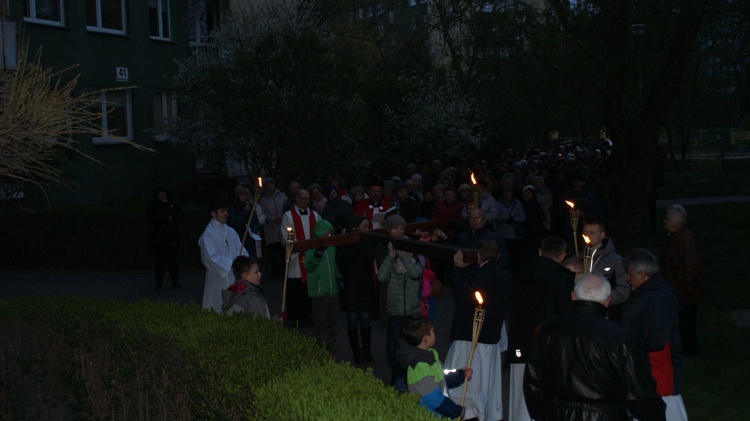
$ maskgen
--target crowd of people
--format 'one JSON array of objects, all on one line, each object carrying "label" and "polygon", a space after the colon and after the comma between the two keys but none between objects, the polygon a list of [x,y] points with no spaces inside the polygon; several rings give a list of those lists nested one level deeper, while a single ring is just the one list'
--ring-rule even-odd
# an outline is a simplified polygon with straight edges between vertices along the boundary
[{"label": "crowd of people", "polygon": [[[263,192],[253,204],[254,187],[249,183],[236,187],[234,203],[215,202],[210,205],[211,220],[199,242],[207,272],[202,306],[220,313],[248,310],[270,318],[262,293],[258,257],[267,260],[273,280],[286,275],[286,320],[299,325],[312,324],[317,341],[335,356],[338,313],[346,312],[346,330],[355,364],[387,358],[394,388],[419,394],[423,405],[440,415],[493,420],[503,419],[501,368],[504,352],[510,365],[510,395],[509,416],[511,420],[580,419],[626,420],[629,413],[641,419],[687,419],[680,393],[683,357],[698,353],[696,330],[697,305],[702,295],[702,280],[694,235],[686,228],[687,212],[679,205],[668,207],[664,224],[669,236],[661,261],[649,250],[637,249],[623,258],[606,232],[605,219],[609,204],[608,174],[612,164],[607,150],[562,145],[559,149],[518,154],[509,149],[498,162],[453,163],[445,168],[438,159],[420,167],[410,164],[400,176],[372,176],[361,186],[336,175],[304,187],[297,181],[290,182],[284,194],[271,176],[263,179]],[[471,351],[474,362],[449,378],[435,375],[442,363],[434,349],[434,332],[430,320],[444,284],[450,287],[455,306],[445,367],[460,369]],[[323,245],[286,256],[284,244],[292,231],[297,241],[382,228],[391,241]],[[469,264],[459,250],[452,261],[428,258],[430,254],[401,251],[398,241],[405,238],[424,241],[425,250],[433,243],[477,250],[478,262]],[[475,290],[487,296],[485,326],[473,348],[471,334]],[[387,329],[386,356],[371,354],[371,316],[376,315]],[[594,256],[574,255],[571,211],[579,222],[575,231],[586,236]],[[432,220],[438,227],[430,231],[409,230],[410,223]],[[466,390],[445,388],[456,380],[469,381]],[[156,271],[158,287],[164,268]],[[464,407],[455,405],[463,393]]]}]

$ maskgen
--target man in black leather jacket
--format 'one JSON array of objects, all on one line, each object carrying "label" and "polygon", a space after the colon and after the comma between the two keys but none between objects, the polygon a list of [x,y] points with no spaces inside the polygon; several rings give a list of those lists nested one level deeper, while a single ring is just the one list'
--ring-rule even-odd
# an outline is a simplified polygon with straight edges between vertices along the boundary
[{"label": "man in black leather jacket", "polygon": [[588,274],[577,280],[572,296],[573,302],[570,312],[543,322],[533,346],[531,355],[526,367],[524,382],[524,392],[530,415],[537,421],[555,420],[618,421],[628,421],[628,410],[640,420],[665,420],[664,403],[656,392],[656,387],[643,352],[634,349],[621,326],[606,319],[606,308],[609,304],[611,288],[607,280],[598,275]]}]

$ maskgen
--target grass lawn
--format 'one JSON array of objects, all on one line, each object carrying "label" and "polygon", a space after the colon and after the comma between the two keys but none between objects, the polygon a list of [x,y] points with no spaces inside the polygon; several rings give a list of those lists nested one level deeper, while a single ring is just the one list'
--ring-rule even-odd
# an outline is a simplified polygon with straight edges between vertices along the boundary
[{"label": "grass lawn", "polygon": [[[714,205],[688,206],[688,226],[697,236],[706,285],[706,297],[698,309],[700,356],[686,359],[685,364],[682,393],[690,420],[730,420],[747,419],[750,402],[750,327],[736,327],[731,319],[731,310],[750,310],[750,285],[743,264],[750,262],[750,253],[746,242],[746,219],[750,212],[750,203],[728,203]],[[750,177],[692,172],[685,172],[679,175],[667,174],[667,181],[669,197],[684,197],[750,194]],[[666,232],[645,230],[640,243],[660,255]]]},{"label": "grass lawn", "polygon": [[691,197],[728,196],[743,195],[750,195],[750,160],[727,161],[722,171],[714,170],[692,170],[679,173],[670,170],[666,171],[666,185],[659,195],[660,199]]}]

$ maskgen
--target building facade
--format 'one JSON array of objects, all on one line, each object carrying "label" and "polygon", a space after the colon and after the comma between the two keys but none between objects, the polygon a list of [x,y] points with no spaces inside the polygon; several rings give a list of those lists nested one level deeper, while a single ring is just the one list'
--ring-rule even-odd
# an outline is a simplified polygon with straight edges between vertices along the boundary
[{"label": "building facade", "polygon": [[[195,166],[194,158],[170,145],[171,140],[162,131],[162,120],[185,112],[178,103],[172,79],[177,70],[176,61],[186,57],[209,38],[211,30],[218,27],[221,14],[228,6],[227,1],[211,0],[0,0],[3,22],[3,59],[0,63],[6,69],[14,68],[13,51],[27,45],[29,57],[41,50],[42,65],[61,72],[63,82],[79,75],[78,92],[106,90],[100,94],[101,125],[104,129],[100,136],[78,137],[81,151],[98,161],[76,158],[67,165],[66,171],[73,176],[77,185],[72,188],[52,185],[45,194],[52,206],[88,204],[140,202],[149,196],[154,186],[167,186],[178,191],[193,182]],[[150,147],[153,152],[134,149],[127,141]]]}]

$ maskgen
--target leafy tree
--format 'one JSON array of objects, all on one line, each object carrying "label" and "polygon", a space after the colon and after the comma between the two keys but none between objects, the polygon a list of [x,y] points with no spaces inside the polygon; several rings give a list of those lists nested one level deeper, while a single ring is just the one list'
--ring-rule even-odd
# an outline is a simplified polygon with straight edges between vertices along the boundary
[{"label": "leafy tree", "polygon": [[356,136],[348,123],[356,120],[361,107],[352,90],[356,85],[357,74],[351,63],[338,59],[333,50],[333,37],[321,30],[310,13],[279,6],[270,6],[258,11],[246,10],[227,17],[220,31],[214,33],[215,43],[208,51],[198,52],[180,63],[176,82],[182,89],[183,99],[191,104],[195,118],[177,119],[171,122],[169,129],[180,145],[198,154],[210,153],[221,154],[245,166],[249,174],[286,175],[290,177],[314,176],[332,172],[336,161],[329,158],[343,155],[349,139]]},{"label": "leafy tree", "polygon": [[605,126],[615,143],[617,188],[608,222],[609,230],[623,250],[629,250],[636,246],[658,156],[657,149],[659,139],[675,101],[684,87],[707,5],[707,0],[661,1],[645,1],[597,0],[572,2],[560,0],[551,0],[547,9],[541,10],[536,28],[530,32],[530,51],[543,57],[565,83],[562,94],[577,101],[580,109],[588,112],[587,120],[590,127]]},{"label": "leafy tree", "polygon": [[415,89],[404,94],[401,105],[397,108],[387,106],[385,110],[386,119],[385,140],[379,151],[378,161],[382,163],[401,163],[411,158],[415,151],[437,151],[441,156],[454,157],[465,155],[473,155],[481,145],[480,122],[477,118],[477,109],[475,101],[468,94],[461,94],[444,85],[438,85],[434,79],[430,78],[419,80],[411,78],[410,83],[415,85]]}]

